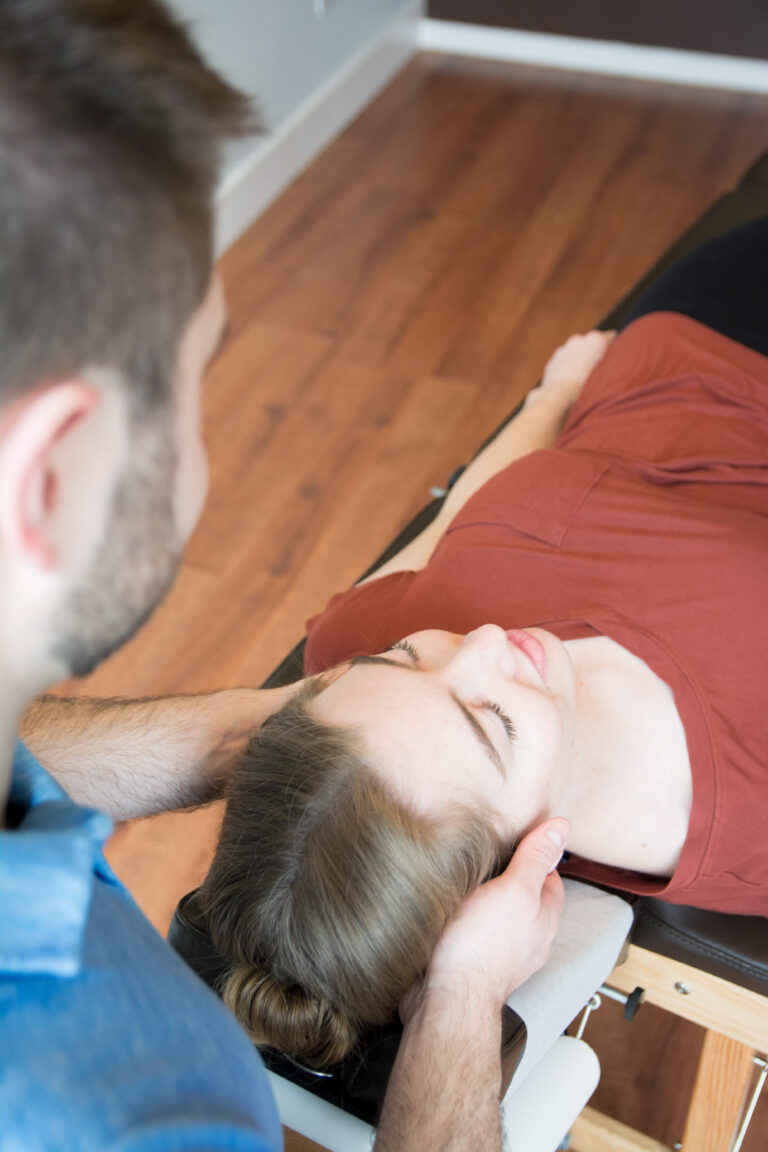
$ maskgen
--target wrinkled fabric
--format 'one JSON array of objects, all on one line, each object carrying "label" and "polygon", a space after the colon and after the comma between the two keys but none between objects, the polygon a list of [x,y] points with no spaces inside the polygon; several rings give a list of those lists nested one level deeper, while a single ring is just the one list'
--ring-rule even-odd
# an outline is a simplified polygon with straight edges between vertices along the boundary
[{"label": "wrinkled fabric", "polygon": [[21,743],[17,746],[5,828],[0,833],[0,1152],[166,1152],[220,1149],[230,1152],[275,1152],[282,1147],[281,1129],[261,1061],[243,1032],[218,1001],[153,929],[105,862],[101,847],[112,826],[106,815],[75,805]]}]

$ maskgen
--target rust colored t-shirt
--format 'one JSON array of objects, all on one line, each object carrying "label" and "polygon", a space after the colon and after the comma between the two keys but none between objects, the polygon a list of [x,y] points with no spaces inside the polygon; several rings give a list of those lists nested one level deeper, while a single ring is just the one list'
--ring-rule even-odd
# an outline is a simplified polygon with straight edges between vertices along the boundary
[{"label": "rust colored t-shirt", "polygon": [[617,338],[586,384],[554,448],[531,453],[496,475],[461,508],[423,571],[396,573],[337,596],[308,626],[307,672],[315,672],[357,654],[381,651],[411,632],[433,627],[463,633],[489,621],[507,628],[541,626],[564,640],[605,634],[639,657],[671,688],[686,734],[693,779],[693,802],[688,832],[674,876],[668,881],[572,857],[563,871],[622,889],[721,911],[768,915],[768,359],[679,314],[654,312],[635,321]]}]

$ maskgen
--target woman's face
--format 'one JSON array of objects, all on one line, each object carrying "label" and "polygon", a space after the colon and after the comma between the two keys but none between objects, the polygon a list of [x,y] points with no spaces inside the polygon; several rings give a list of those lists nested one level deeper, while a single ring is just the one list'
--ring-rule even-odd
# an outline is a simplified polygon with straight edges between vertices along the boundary
[{"label": "woman's face", "polygon": [[352,727],[361,733],[373,764],[403,800],[424,814],[437,815],[453,800],[482,802],[498,815],[501,831],[514,835],[549,815],[571,755],[574,722],[575,672],[566,646],[552,634],[538,628],[507,632],[489,623],[464,636],[433,630],[414,633],[380,656],[361,657],[341,666],[323,691],[310,703],[310,710],[321,723]]}]

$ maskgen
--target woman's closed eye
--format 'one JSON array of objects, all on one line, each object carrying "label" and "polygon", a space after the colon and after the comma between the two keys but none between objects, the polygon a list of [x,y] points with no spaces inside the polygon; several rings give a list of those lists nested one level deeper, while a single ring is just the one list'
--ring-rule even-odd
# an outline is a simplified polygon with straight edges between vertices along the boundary
[{"label": "woman's closed eye", "polygon": [[[491,712],[498,717],[510,743],[514,742],[517,736],[516,728],[508,715],[496,702],[489,700],[483,700],[479,706],[480,710]],[[400,650],[406,652],[417,666],[420,662],[419,653],[410,641],[404,639],[391,646],[390,651]]]},{"label": "woman's closed eye", "polygon": [[517,737],[517,733],[514,724],[504,710],[495,702],[489,700],[485,700],[481,702],[480,708],[485,711],[490,711],[498,717],[502,724],[508,739],[511,744]]},{"label": "woman's closed eye", "polygon": [[404,639],[392,645],[389,651],[401,650],[404,651],[413,659],[414,663],[419,664],[420,660],[419,654],[413,645],[409,641]]}]

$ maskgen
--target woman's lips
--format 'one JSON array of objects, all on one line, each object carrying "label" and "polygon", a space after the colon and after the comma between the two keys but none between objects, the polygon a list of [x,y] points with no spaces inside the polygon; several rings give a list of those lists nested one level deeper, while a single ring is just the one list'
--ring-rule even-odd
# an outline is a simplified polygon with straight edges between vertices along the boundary
[{"label": "woman's lips", "polygon": [[547,662],[545,650],[539,640],[524,630],[514,629],[506,632],[507,639],[526,654],[533,664],[543,681],[545,681]]}]

